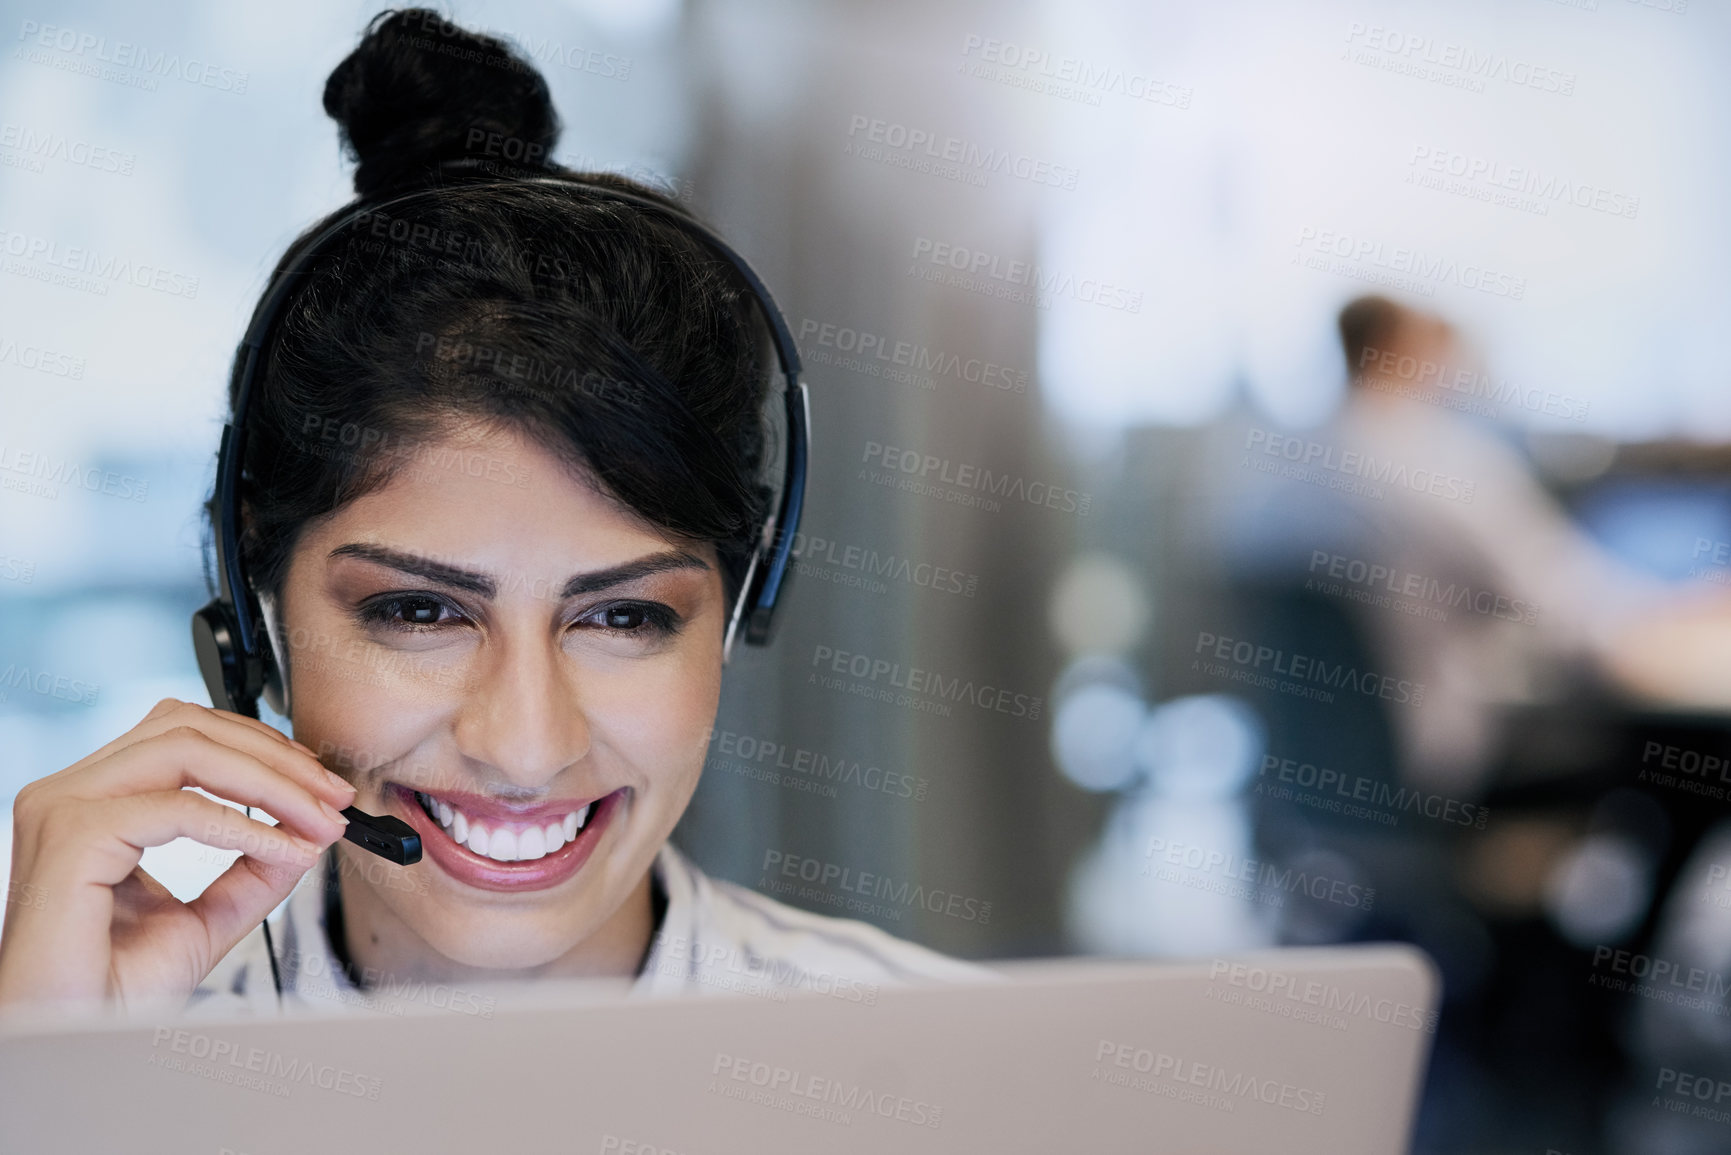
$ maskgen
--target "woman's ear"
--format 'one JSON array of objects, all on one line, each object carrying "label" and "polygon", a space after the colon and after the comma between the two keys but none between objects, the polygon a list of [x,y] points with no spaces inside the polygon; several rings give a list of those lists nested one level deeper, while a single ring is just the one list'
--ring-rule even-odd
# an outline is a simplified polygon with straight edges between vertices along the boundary
[{"label": "woman's ear", "polygon": [[286,644],[286,633],[282,630],[275,600],[260,594],[258,599],[266,631],[268,647],[265,663],[265,679],[263,697],[272,710],[286,718],[291,718],[289,653]]},{"label": "woman's ear", "polygon": [[[289,657],[284,630],[277,609],[276,600],[255,588],[249,571],[246,581],[264,624],[264,683],[261,697],[271,709],[285,718],[290,717]],[[255,539],[252,528],[254,523],[251,504],[243,499],[238,512],[237,531],[237,544],[243,559],[255,553]],[[236,608],[245,613],[243,606]]]}]

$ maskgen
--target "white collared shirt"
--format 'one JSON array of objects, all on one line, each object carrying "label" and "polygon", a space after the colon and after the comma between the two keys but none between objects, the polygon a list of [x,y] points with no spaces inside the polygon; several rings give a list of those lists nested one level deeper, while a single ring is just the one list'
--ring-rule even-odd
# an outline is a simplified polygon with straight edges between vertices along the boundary
[{"label": "white collared shirt", "polygon": [[[739,993],[778,998],[792,991],[810,991],[855,1002],[874,1004],[880,987],[923,981],[975,981],[996,977],[989,968],[959,960],[894,936],[868,923],[806,912],[727,881],[709,878],[669,843],[661,848],[651,868],[652,883],[665,899],[665,909],[644,963],[629,991],[630,998]],[[491,998],[456,984],[382,982],[358,989],[335,959],[327,929],[324,864],[309,872],[272,926],[282,987],[282,1011],[400,1014],[411,1003],[478,1014],[491,1007]],[[189,1014],[244,1012],[279,1013],[262,929],[255,929],[224,957],[197,988],[186,1006]]]}]

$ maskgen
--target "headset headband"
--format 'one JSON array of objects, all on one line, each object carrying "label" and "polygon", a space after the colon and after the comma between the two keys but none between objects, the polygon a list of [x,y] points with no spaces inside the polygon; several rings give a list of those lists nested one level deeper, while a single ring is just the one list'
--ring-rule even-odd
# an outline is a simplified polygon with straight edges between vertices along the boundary
[{"label": "headset headband", "polygon": [[[323,230],[270,282],[237,350],[230,383],[235,405],[221,438],[215,488],[217,597],[193,616],[193,639],[201,671],[215,706],[257,717],[256,700],[262,693],[278,712],[287,714],[287,694],[256,597],[244,572],[239,545],[239,477],[244,459],[247,408],[264,353],[280,315],[301,278],[333,240],[370,215],[445,193],[450,187],[481,188],[545,185],[571,189],[592,198],[637,206],[677,225],[728,263],[741,276],[767,325],[785,383],[784,401],[787,430],[782,485],[777,506],[758,531],[724,637],[723,661],[727,660],[742,620],[747,643],[762,646],[770,641],[775,611],[788,578],[791,551],[801,517],[809,453],[809,402],[796,345],[786,321],[763,282],[745,260],[710,229],[678,209],[645,196],[577,178],[536,176],[421,188],[383,201],[361,201]],[[457,161],[442,168],[475,167],[476,161]]]}]

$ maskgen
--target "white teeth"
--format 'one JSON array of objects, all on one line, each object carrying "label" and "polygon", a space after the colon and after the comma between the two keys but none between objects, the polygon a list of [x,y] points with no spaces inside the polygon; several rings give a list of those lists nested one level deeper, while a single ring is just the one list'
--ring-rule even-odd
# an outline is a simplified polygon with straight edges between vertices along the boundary
[{"label": "white teeth", "polygon": [[505,827],[489,827],[485,822],[470,818],[459,809],[444,800],[417,793],[417,798],[456,842],[467,847],[475,854],[502,862],[536,860],[554,852],[575,839],[592,814],[594,803],[543,825],[523,828]]},{"label": "white teeth", "polygon": [[585,826],[595,803],[590,803],[577,812],[566,815],[563,821],[563,829],[567,841],[574,840],[578,832]]}]

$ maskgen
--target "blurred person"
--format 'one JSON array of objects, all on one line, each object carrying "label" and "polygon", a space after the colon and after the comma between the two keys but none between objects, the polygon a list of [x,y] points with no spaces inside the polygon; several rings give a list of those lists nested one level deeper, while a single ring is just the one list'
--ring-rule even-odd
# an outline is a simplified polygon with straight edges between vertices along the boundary
[{"label": "blurred person", "polygon": [[[764,512],[765,382],[746,288],[729,265],[679,224],[646,207],[448,167],[468,155],[474,132],[518,145],[522,177],[575,176],[547,160],[560,128],[543,77],[517,50],[421,9],[381,13],[326,83],[323,102],[357,161],[354,186],[363,202],[421,189],[412,243],[360,227],[343,234],[290,300],[253,389],[241,475],[242,554],[271,626],[297,741],[241,714],[166,699],[116,740],[16,795],[11,885],[53,901],[9,904],[0,949],[0,1005],[246,1005],[273,1010],[276,966],[260,924],[285,898],[282,1003],[350,1002],[381,974],[397,984],[559,977],[609,978],[632,991],[702,992],[700,957],[725,957],[792,986],[814,973],[870,982],[986,973],[858,921],[814,915],[703,874],[667,841],[697,787],[719,702],[726,628]],[[183,904],[139,866],[144,850],[181,837],[244,853],[200,895]],[[411,867],[387,866],[342,838],[347,806],[401,818],[419,835],[428,856]],[[687,215],[671,198],[619,176],[585,177]],[[525,361],[564,369],[530,388],[501,369]],[[331,454],[316,430],[354,428],[370,435]],[[187,788],[269,811],[272,827]],[[301,235],[287,262],[346,207]],[[295,888],[310,867],[326,882]],[[487,366],[463,351],[498,350]]]},{"label": "blurred person", "polygon": [[1498,746],[1501,713],[1508,707],[1563,698],[1589,682],[1604,682],[1635,700],[1675,706],[1730,705],[1731,597],[1714,588],[1677,589],[1624,565],[1589,537],[1537,479],[1525,458],[1483,422],[1467,415],[1507,386],[1488,377],[1479,356],[1446,319],[1376,296],[1366,296],[1343,307],[1337,322],[1350,378],[1349,396],[1327,437],[1341,451],[1363,454],[1360,476],[1401,478],[1383,486],[1383,500],[1360,506],[1373,527],[1362,558],[1387,570],[1363,589],[1381,611],[1361,613],[1372,645],[1394,673],[1426,687],[1422,708],[1389,711],[1408,774],[1436,788],[1474,790]]}]

